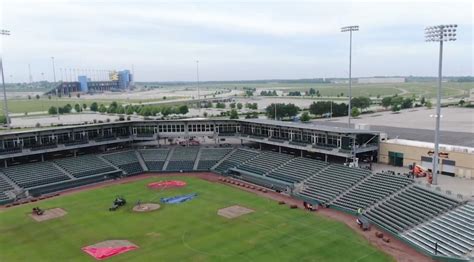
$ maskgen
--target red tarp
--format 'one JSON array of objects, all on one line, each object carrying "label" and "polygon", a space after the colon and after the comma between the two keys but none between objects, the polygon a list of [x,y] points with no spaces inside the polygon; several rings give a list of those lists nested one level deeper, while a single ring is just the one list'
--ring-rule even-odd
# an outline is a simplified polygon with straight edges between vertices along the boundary
[{"label": "red tarp", "polygon": [[182,187],[186,185],[186,182],[182,181],[175,180],[171,181],[164,181],[149,183],[148,186],[149,188],[156,189],[160,189],[178,187]]},{"label": "red tarp", "polygon": [[98,248],[88,246],[81,249],[98,260],[102,260],[110,257],[116,255],[124,253],[133,250],[137,248],[137,246],[133,246],[111,247],[104,247]]}]

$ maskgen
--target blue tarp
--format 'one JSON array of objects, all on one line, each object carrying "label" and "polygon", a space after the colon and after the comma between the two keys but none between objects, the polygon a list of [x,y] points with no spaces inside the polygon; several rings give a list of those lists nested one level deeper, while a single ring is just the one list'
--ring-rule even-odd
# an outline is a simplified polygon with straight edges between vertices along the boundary
[{"label": "blue tarp", "polygon": [[161,198],[161,202],[163,203],[172,204],[176,204],[185,202],[189,200],[191,200],[197,196],[197,193],[192,193],[190,194],[177,196],[165,198]]}]

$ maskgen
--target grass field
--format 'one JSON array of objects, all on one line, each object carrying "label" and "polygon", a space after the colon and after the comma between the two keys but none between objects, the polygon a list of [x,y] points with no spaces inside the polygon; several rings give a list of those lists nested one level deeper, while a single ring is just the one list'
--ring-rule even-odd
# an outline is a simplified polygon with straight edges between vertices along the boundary
[{"label": "grass field", "polygon": [[[302,210],[292,210],[285,206],[279,206],[276,202],[227,186],[211,183],[197,178],[183,177],[178,179],[189,182],[186,187],[158,192],[147,189],[145,184],[165,178],[161,177],[86,191],[6,210],[0,212],[0,261],[94,261],[94,259],[81,251],[81,247],[110,239],[126,239],[138,245],[139,249],[109,259],[106,261],[394,261],[391,257],[373,247],[364,239],[345,225]],[[193,200],[177,205],[164,205],[159,211],[138,214],[131,211],[134,202],[139,200],[143,202],[158,201],[160,197],[169,196],[197,191],[198,197]],[[26,216],[35,205],[45,208],[61,207],[69,213],[65,217],[39,223]],[[234,204],[238,204],[255,210],[255,212],[230,220],[217,215],[217,210]],[[108,212],[108,208],[117,194],[124,195],[129,203],[123,208],[115,212]]]}]

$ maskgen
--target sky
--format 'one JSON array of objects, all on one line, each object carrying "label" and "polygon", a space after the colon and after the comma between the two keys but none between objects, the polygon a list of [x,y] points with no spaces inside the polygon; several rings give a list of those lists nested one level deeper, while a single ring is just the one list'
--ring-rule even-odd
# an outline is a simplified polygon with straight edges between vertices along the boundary
[{"label": "sky", "polygon": [[53,80],[53,74],[51,57],[55,58],[56,78],[65,80],[65,69],[78,69],[113,70],[134,69],[135,81],[196,81],[196,63],[199,59],[199,76],[201,81],[343,77],[348,76],[349,52],[349,34],[340,32],[340,27],[348,25],[360,25],[360,31],[353,33],[353,56],[352,73],[353,77],[402,75],[433,76],[437,75],[439,44],[424,42],[424,28],[431,25],[444,24],[458,24],[457,41],[444,44],[443,74],[452,76],[473,75],[473,18],[474,8],[472,2],[463,0],[429,1],[416,0],[382,1],[254,1],[170,1],[128,1],[111,0],[107,1],[25,0],[1,0],[0,5],[0,29],[11,30],[11,36],[1,36],[1,50],[7,82],[25,82],[29,80],[28,65],[30,63],[33,80]]}]

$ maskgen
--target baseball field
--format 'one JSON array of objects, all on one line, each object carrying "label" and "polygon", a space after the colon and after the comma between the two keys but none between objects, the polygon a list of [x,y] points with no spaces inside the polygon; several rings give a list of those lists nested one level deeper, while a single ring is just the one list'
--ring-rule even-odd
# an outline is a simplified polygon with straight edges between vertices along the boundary
[{"label": "baseball field", "polygon": [[[286,205],[279,205],[275,201],[226,185],[219,184],[188,176],[178,177],[155,176],[147,179],[77,192],[37,202],[0,210],[0,261],[95,261],[93,257],[80,249],[100,242],[114,240],[126,240],[139,247],[131,251],[108,258],[106,261],[394,261],[394,259],[371,245],[367,241],[344,224],[301,209],[291,209]],[[38,206],[45,211],[60,207],[64,212],[63,216],[40,222],[36,221],[30,216],[32,208]],[[169,179],[180,180],[188,183],[184,187],[161,190],[147,188],[149,183]],[[252,212],[231,218],[218,215],[218,210],[237,205]],[[178,204],[162,204],[160,198],[195,193],[196,197],[191,200]],[[132,210],[138,201],[142,203],[160,203],[160,208],[152,212],[136,212]],[[123,196],[128,203],[114,211],[108,211],[117,195]]]}]

